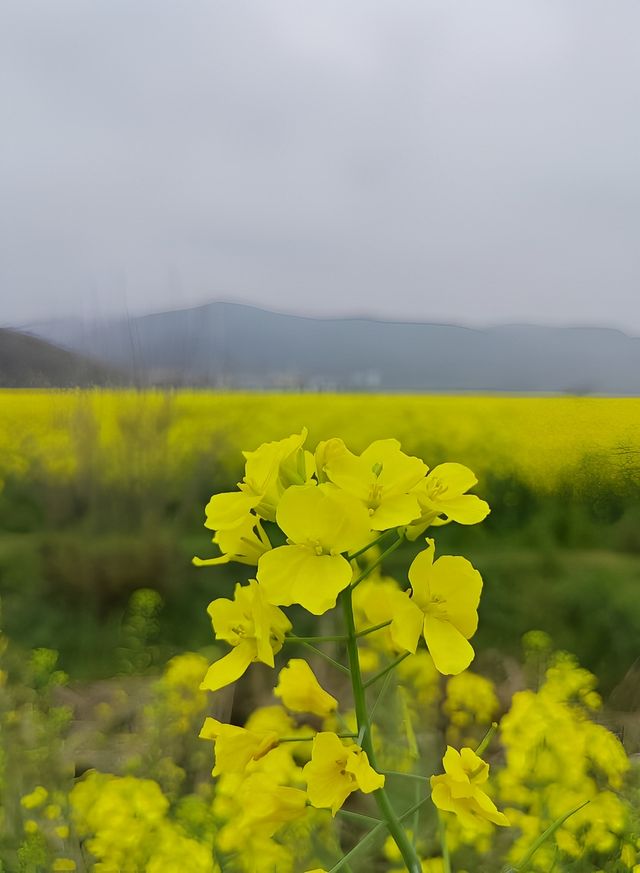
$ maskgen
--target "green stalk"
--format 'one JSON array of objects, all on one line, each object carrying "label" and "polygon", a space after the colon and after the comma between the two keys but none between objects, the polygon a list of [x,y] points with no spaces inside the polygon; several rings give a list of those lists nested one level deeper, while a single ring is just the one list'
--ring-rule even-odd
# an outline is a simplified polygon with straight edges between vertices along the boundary
[{"label": "green stalk", "polygon": [[[348,863],[355,855],[360,853],[363,849],[381,835],[384,830],[388,827],[387,821],[381,821],[374,827],[342,858],[329,870],[329,873],[338,873],[338,871],[343,870]],[[400,821],[403,821],[411,816],[430,799],[430,795],[429,794],[400,815]]]},{"label": "green stalk", "polygon": [[384,551],[380,555],[377,559],[364,570],[351,584],[352,589],[356,587],[373,572],[373,570],[377,567],[391,554],[401,545],[404,539],[404,534],[399,533],[396,540]]},{"label": "green stalk", "polygon": [[[341,592],[347,636],[347,649],[358,729],[361,740],[360,745],[365,752],[373,769],[377,770],[371,734],[371,724],[367,706],[365,690],[360,668],[352,600],[352,586]],[[374,796],[386,827],[396,843],[409,873],[421,873],[421,865],[413,845],[393,808],[384,787],[374,791]]]},{"label": "green stalk", "polygon": [[439,833],[442,854],[443,868],[444,873],[451,873],[451,866],[446,833],[446,824],[439,810],[437,810],[438,815]]},{"label": "green stalk", "polygon": [[306,643],[329,642],[344,642],[346,639],[344,635],[305,636],[286,635],[282,643]]},{"label": "green stalk", "polygon": [[356,551],[352,553],[347,554],[347,559],[352,560],[360,556],[379,543],[383,539],[393,532],[392,530],[388,530],[381,533],[373,540],[363,547]]},{"label": "green stalk", "polygon": [[370,634],[386,627],[390,626],[392,622],[391,620],[387,620],[376,625],[370,627],[364,630],[358,632],[356,635],[359,638],[366,636]]},{"label": "green stalk", "polygon": [[368,688],[386,675],[388,674],[411,654],[411,652],[405,652],[372,677],[367,680],[364,684],[364,689]]}]

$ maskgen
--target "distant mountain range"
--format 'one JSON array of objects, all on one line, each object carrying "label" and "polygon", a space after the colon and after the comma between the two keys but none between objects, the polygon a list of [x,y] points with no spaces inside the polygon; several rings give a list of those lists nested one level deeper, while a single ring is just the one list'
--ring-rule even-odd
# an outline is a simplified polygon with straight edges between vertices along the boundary
[{"label": "distant mountain range", "polygon": [[326,390],[556,392],[640,395],[640,339],[609,328],[563,328],[517,325],[477,329],[442,324],[389,322],[363,318],[309,318],[270,312],[240,304],[217,302],[198,307],[129,318],[90,322],[73,319],[54,320],[26,325],[23,330],[94,362],[109,374],[120,373],[119,381],[142,385],[183,385],[245,388]]},{"label": "distant mountain range", "polygon": [[115,369],[100,364],[86,357],[56,346],[39,338],[12,330],[0,328],[0,388],[58,388],[118,385],[123,383],[123,375]]}]

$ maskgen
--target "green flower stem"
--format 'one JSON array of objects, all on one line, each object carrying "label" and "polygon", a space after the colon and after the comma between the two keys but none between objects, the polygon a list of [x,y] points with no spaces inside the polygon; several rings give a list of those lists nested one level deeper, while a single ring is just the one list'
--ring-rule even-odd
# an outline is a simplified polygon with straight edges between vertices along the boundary
[{"label": "green flower stem", "polygon": [[439,834],[441,846],[443,866],[443,873],[451,873],[451,865],[446,833],[446,825],[443,817],[437,809],[438,814]]},{"label": "green flower stem", "polygon": [[389,673],[410,655],[410,652],[405,652],[388,665],[382,670],[367,680],[364,684],[364,689],[368,688]]},{"label": "green flower stem", "polygon": [[[347,647],[356,715],[362,749],[365,751],[373,769],[377,770],[371,732],[371,724],[367,706],[365,689],[362,679],[360,667],[352,601],[352,587],[348,587],[342,594],[342,599],[347,635]],[[421,865],[413,845],[393,808],[384,787],[373,792],[386,827],[396,843],[409,873],[421,873]],[[397,544],[401,543],[401,537]]]},{"label": "green flower stem", "polygon": [[404,533],[399,533],[396,540],[370,565],[362,572],[358,578],[351,583],[351,590],[356,587],[373,572],[373,570],[377,567],[391,554],[401,545],[404,540]]},{"label": "green flower stem", "polygon": [[497,722],[493,722],[483,738],[474,753],[479,757],[483,756],[482,755],[489,745],[498,728]]},{"label": "green flower stem", "polygon": [[312,651],[319,656],[323,658],[334,666],[334,667],[347,675],[350,675],[350,670],[342,664],[332,658],[324,652],[311,644],[300,639],[299,643]]},{"label": "green flower stem", "polygon": [[388,626],[392,623],[391,620],[383,622],[356,633],[356,637],[359,638],[366,636],[372,633],[384,628]]},{"label": "green flower stem", "polygon": [[376,545],[383,539],[393,532],[393,530],[388,530],[381,533],[373,540],[366,545],[355,552],[347,554],[347,559],[352,560],[367,552],[370,549]]},{"label": "green flower stem", "polygon": [[[412,835],[412,841],[414,848],[416,847],[419,830],[420,812],[420,808],[418,805],[412,817],[412,825],[411,829]],[[420,801],[422,794],[422,787],[419,782],[415,782],[414,787],[414,795],[416,803]]]},{"label": "green flower stem", "polygon": [[[315,739],[316,734],[308,736],[300,737],[283,737],[278,739],[278,743],[310,742]],[[344,733],[336,735],[340,738],[353,738],[357,737],[357,734],[353,733]]]},{"label": "green flower stem", "polygon": [[386,776],[408,778],[406,779],[416,780],[426,784],[427,778],[418,774],[398,771],[388,770],[381,770],[377,772],[379,772]]},{"label": "green flower stem", "polygon": [[[327,873],[337,873],[347,867],[349,862],[357,854],[371,842],[375,840],[389,826],[386,820],[379,823],[360,840],[356,846],[352,849],[331,868]],[[416,811],[432,798],[428,795],[415,804],[398,817],[401,822],[413,815]],[[421,866],[412,868],[417,871],[421,871]]]},{"label": "green flower stem", "polygon": [[389,672],[384,679],[382,686],[379,691],[378,695],[371,709],[369,714],[369,718],[370,722],[373,722],[375,713],[380,702],[387,689],[392,674]]},{"label": "green flower stem", "polygon": [[542,845],[548,839],[572,816],[591,802],[587,800],[575,807],[565,814],[554,821],[535,841],[521,861],[515,865],[506,868],[506,873],[520,873],[526,869],[534,855]]},{"label": "green flower stem", "polygon": [[282,642],[303,643],[330,642],[345,642],[347,638],[343,635],[306,636],[301,636],[287,635]]},{"label": "green flower stem", "polygon": [[338,809],[337,814],[344,817],[369,824],[385,824],[379,819],[374,817],[344,809]]}]

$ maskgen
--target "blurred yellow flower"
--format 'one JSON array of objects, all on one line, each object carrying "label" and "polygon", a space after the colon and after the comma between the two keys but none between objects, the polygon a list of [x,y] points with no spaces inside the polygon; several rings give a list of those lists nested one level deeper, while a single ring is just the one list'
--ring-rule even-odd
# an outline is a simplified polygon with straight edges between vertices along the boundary
[{"label": "blurred yellow flower", "polygon": [[278,745],[278,734],[271,731],[263,733],[259,733],[234,725],[223,723],[211,717],[207,717],[199,735],[203,739],[212,740],[215,748],[215,766],[212,772],[213,777],[225,773],[243,772],[251,760],[257,761]]},{"label": "blurred yellow flower", "polygon": [[464,748],[459,752],[449,745],[443,759],[445,774],[431,777],[432,799],[435,806],[442,810],[455,813],[463,822],[473,823],[478,818],[487,820],[502,826],[508,826],[509,822],[505,815],[498,811],[492,800],[479,786],[488,780],[489,765],[480,758],[470,748]]},{"label": "blurred yellow flower", "polygon": [[38,786],[30,793],[21,797],[21,805],[26,809],[33,809],[43,805],[46,801],[48,797],[48,791],[42,786]]},{"label": "blurred yellow flower", "polygon": [[315,675],[306,661],[302,659],[290,659],[287,665],[280,671],[278,684],[274,691],[275,696],[279,697],[288,709],[295,712],[311,713],[325,718],[338,708],[338,701],[321,687]]},{"label": "blurred yellow flower", "polygon": [[250,580],[248,586],[236,585],[233,601],[221,597],[209,604],[208,611],[211,617],[216,638],[224,640],[233,646],[232,651],[211,665],[200,687],[204,690],[215,691],[237,680],[253,661],[261,661],[269,666],[274,667],[274,653],[280,650],[286,632],[291,629],[291,623],[280,609],[266,602],[262,589],[255,580]]}]

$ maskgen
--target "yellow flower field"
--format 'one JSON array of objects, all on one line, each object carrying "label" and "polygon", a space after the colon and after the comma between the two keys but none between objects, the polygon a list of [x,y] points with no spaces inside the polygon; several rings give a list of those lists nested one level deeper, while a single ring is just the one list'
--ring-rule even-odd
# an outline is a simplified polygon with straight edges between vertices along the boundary
[{"label": "yellow flower field", "polygon": [[341,436],[358,452],[374,439],[396,437],[406,450],[426,459],[432,467],[446,458],[465,462],[480,475],[515,476],[537,489],[551,489],[586,463],[599,470],[599,477],[624,476],[627,460],[640,450],[640,399],[636,398],[377,395],[219,393],[183,391],[169,393],[124,391],[52,392],[26,391],[0,391],[0,476],[27,474],[37,469],[49,475],[67,477],[90,463],[107,479],[154,476],[161,469],[167,478],[179,477],[201,459],[220,461],[232,476],[239,472],[239,450],[308,427],[312,443],[331,435]]}]

